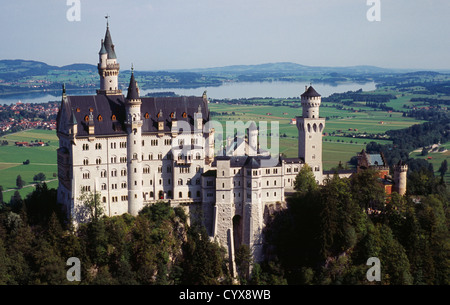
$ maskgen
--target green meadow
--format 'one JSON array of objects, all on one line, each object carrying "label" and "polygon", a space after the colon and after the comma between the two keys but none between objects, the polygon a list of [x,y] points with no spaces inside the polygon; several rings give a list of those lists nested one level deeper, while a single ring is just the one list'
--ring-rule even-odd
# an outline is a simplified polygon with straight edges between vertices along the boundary
[{"label": "green meadow", "polygon": [[[433,168],[435,172],[435,176],[440,176],[440,173],[438,171],[440,167],[442,162],[445,160],[450,161],[450,143],[446,143],[441,146],[446,148],[447,150],[443,152],[441,152],[437,151],[428,153],[428,155],[424,156],[421,155],[422,149],[419,149],[414,151],[410,153],[411,158],[421,159],[425,159],[434,166],[433,167]],[[444,179],[448,185],[449,182],[450,184],[450,171],[449,169],[444,177]]]},{"label": "green meadow", "polygon": [[[322,106],[320,110],[321,117],[329,117],[330,119],[326,121],[325,133],[329,133],[343,131],[348,131],[348,129],[357,129],[357,133],[382,134],[389,130],[406,128],[412,125],[423,123],[423,121],[419,121],[412,118],[402,116],[402,113],[396,112],[375,111],[367,109],[360,111],[342,110],[331,107],[324,107]],[[301,116],[302,111],[301,108],[294,108],[287,106],[253,105],[241,105],[220,103],[220,104],[211,103],[209,106],[211,111],[219,113],[227,113],[215,116],[212,118],[221,122],[240,120],[244,122],[251,121],[259,122],[260,121],[278,121],[280,128],[280,134],[286,133],[287,136],[297,136],[297,131],[295,125],[291,125],[290,121],[297,116]]]},{"label": "green meadow", "polygon": [[[368,135],[379,135],[384,136],[386,131],[406,128],[412,125],[424,122],[402,116],[402,113],[396,112],[376,111],[363,105],[356,110],[344,109],[337,109],[333,107],[323,105],[320,110],[321,117],[329,117],[325,124],[323,148],[323,164],[325,170],[335,167],[341,162],[345,165],[351,158],[365,148],[366,144],[373,141],[382,144],[388,144],[393,143],[386,139],[370,139]],[[294,108],[287,105],[279,106],[272,106],[267,104],[267,100],[262,101],[255,101],[255,105],[242,104],[210,103],[210,112],[219,113],[211,118],[220,122],[225,130],[226,121],[239,121],[246,122],[253,121],[258,124],[262,121],[279,121],[280,153],[284,153],[288,157],[297,157],[297,139],[298,133],[296,125],[290,124],[291,119],[301,115],[301,108]],[[366,134],[365,138],[355,138],[356,134]],[[341,137],[345,133],[354,137]],[[270,129],[270,123],[266,126]]]},{"label": "green meadow", "polygon": [[[8,140],[8,145],[4,146],[0,146],[0,184],[3,188],[3,193],[4,201],[8,202],[16,190],[16,179],[19,174],[25,182],[25,185],[19,192],[23,198],[34,189],[34,183],[33,179],[36,174],[40,173],[44,173],[48,182],[49,187],[57,188],[57,177],[53,176],[57,174],[57,158],[56,151],[58,147],[58,140],[55,131],[44,130],[34,129],[6,135],[0,138],[0,141]],[[50,144],[48,146],[38,147],[21,147],[15,146],[15,142],[35,142],[36,140]],[[27,165],[23,164],[27,159],[31,162]]]}]

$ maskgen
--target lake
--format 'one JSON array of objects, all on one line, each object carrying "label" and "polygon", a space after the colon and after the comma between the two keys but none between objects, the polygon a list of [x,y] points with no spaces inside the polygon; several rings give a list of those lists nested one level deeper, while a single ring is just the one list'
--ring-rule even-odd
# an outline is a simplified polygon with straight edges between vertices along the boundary
[{"label": "lake", "polygon": [[[192,89],[180,88],[165,88],[145,90],[141,90],[141,97],[151,92],[174,92],[179,95],[186,96],[201,96],[206,89],[208,98],[213,99],[224,99],[262,97],[284,98],[295,97],[299,97],[305,90],[307,83],[299,82],[235,82],[233,83],[228,83],[215,87],[204,87]],[[322,83],[314,83],[313,86],[320,95],[326,97],[334,93],[341,93],[349,91],[355,91],[361,89],[364,91],[371,91],[376,89],[376,83],[370,82],[368,83],[344,83],[333,85]],[[44,103],[50,101],[59,101],[62,95],[54,95],[47,93],[32,93],[34,94],[19,95],[4,97],[0,97],[0,104],[12,104],[20,101],[23,103]],[[68,95],[77,95],[78,93],[67,91]],[[95,95],[95,92],[88,92],[87,94]],[[127,95],[125,90],[124,95]]]}]

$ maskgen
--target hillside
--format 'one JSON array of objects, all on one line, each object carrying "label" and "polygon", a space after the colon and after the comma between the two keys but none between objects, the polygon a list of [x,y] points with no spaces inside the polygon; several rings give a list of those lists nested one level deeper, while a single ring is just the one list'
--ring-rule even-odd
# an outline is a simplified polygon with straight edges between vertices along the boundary
[{"label": "hillside", "polygon": [[[309,82],[335,84],[349,82],[366,82],[389,83],[407,79],[416,81],[424,76],[428,77],[432,75],[434,79],[448,79],[450,75],[437,72],[387,69],[373,66],[329,67],[308,66],[289,62],[279,62],[254,65],[234,65],[230,66],[183,70],[151,71],[136,71],[136,77],[142,89],[165,88],[196,88],[208,86],[218,86],[228,82],[262,82],[271,81]],[[63,82],[68,90],[83,91],[89,94],[94,93],[98,86],[98,74],[96,65],[81,63],[66,65],[61,67],[49,65],[43,62],[17,59],[18,60],[0,60],[0,95],[25,93],[48,92],[59,92]],[[130,70],[122,70],[119,76],[119,85],[122,90],[126,90],[130,75]]]},{"label": "hillside", "polygon": [[289,73],[293,74],[304,73],[316,74],[327,73],[353,73],[357,74],[374,73],[383,73],[404,72],[407,70],[398,70],[381,68],[373,66],[362,66],[340,67],[329,67],[309,66],[288,62],[281,62],[277,63],[267,63],[255,65],[237,65],[218,67],[200,69],[180,70],[176,70],[179,71],[206,73],[279,73]]}]

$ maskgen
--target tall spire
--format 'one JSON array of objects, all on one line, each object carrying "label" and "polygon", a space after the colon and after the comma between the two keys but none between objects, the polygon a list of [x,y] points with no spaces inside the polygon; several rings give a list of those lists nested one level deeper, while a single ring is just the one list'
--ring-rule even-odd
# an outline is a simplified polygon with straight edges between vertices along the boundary
[{"label": "tall spire", "polygon": [[134,76],[134,67],[132,66],[131,70],[131,74],[130,83],[128,89],[127,98],[128,100],[139,99],[139,91],[137,83]]},{"label": "tall spire", "polygon": [[98,70],[100,77],[100,89],[96,91],[99,94],[113,95],[117,94],[121,94],[121,90],[119,89],[119,85],[118,78],[120,67],[119,62],[118,64],[114,46],[109,29],[109,17],[108,15],[104,17],[107,19],[107,26],[105,36],[101,43],[101,48],[99,52],[99,57]]},{"label": "tall spire", "polygon": [[99,55],[106,54],[107,54],[107,53],[106,49],[104,45],[104,41],[102,38],[101,43],[101,50],[99,51]]},{"label": "tall spire", "polygon": [[108,55],[108,59],[115,59],[117,58],[115,53],[114,46],[109,29],[109,17],[108,15],[104,17],[107,19],[107,27],[103,45],[104,45],[105,48]]}]

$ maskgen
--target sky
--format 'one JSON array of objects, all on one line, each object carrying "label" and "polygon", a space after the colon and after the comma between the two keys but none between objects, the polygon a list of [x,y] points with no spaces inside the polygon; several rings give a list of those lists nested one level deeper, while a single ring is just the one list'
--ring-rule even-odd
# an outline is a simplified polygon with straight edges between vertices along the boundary
[{"label": "sky", "polygon": [[[428,70],[450,69],[450,0],[444,0],[121,0],[0,0],[0,59],[20,59],[42,61],[52,65],[60,66],[76,63],[97,64],[101,39],[105,36],[106,22],[105,16],[109,15],[110,30],[121,69],[129,69],[133,63],[136,70],[163,70],[219,67],[231,65],[249,65],[279,62],[290,62],[310,66],[345,66],[370,65],[387,68],[430,69]],[[370,21],[367,16],[369,12],[380,21]]]}]

